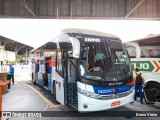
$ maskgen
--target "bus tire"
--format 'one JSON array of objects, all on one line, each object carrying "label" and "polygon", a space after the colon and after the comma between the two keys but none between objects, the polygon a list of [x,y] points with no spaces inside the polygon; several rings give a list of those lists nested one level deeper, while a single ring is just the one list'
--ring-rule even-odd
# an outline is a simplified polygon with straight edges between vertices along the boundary
[{"label": "bus tire", "polygon": [[153,103],[149,103],[146,99],[146,97],[144,97],[144,100],[146,104],[151,104]]},{"label": "bus tire", "polygon": [[160,98],[160,83],[154,82],[149,82],[145,88],[150,89],[153,93],[153,95],[157,102],[160,102],[159,100]]}]

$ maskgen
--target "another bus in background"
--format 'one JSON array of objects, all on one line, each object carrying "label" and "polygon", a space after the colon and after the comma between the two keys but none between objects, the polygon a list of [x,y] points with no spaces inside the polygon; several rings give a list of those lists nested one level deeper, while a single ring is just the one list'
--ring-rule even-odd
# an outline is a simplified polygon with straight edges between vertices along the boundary
[{"label": "another bus in background", "polygon": [[146,100],[147,103],[151,103],[160,102],[160,35],[154,35],[143,38],[135,40],[130,42],[126,42],[125,45],[127,48],[129,55],[131,59],[132,65],[132,69],[139,68],[140,72],[142,72],[144,76],[145,80],[144,87],[144,96]]}]

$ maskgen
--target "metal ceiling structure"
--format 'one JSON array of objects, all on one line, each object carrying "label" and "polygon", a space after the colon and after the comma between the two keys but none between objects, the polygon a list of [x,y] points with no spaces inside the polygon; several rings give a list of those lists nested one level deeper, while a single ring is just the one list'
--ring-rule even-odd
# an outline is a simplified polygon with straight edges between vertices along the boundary
[{"label": "metal ceiling structure", "polygon": [[24,55],[27,50],[28,52],[32,50],[34,48],[26,45],[12,40],[2,36],[0,36],[0,47],[5,49],[6,50],[16,52],[17,55]]},{"label": "metal ceiling structure", "polygon": [[0,0],[0,17],[3,18],[42,18],[61,19],[143,19],[156,20],[160,20],[160,0]]},{"label": "metal ceiling structure", "polygon": [[[160,0],[0,0],[0,18],[34,18],[39,19],[43,18],[52,19],[115,19],[113,20],[120,19],[135,19],[142,20],[146,19],[147,20],[160,20]],[[26,46],[23,44],[14,41],[10,42],[11,40],[7,38],[0,36],[0,39],[1,45],[5,45],[5,46],[7,50],[16,51],[14,50],[18,48],[22,47],[21,52],[19,52],[20,54],[24,52],[24,49],[32,50],[32,47]],[[14,46],[14,48],[11,47]]]}]

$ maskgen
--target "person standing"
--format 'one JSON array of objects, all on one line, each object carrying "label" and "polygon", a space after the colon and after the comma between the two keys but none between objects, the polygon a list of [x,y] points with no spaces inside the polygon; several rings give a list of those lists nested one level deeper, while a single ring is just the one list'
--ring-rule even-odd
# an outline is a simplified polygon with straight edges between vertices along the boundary
[{"label": "person standing", "polygon": [[40,63],[39,58],[36,62],[36,66],[35,66],[36,68],[36,72],[39,72],[39,65]]},{"label": "person standing", "polygon": [[11,77],[12,80],[12,84],[14,84],[14,67],[11,65],[9,65],[10,69],[9,67],[9,73]]},{"label": "person standing", "polygon": [[143,87],[144,86],[142,86],[144,81],[144,77],[142,73],[140,73],[138,67],[137,69],[136,67],[135,72],[133,76],[133,77],[135,81],[135,94],[134,99],[136,102],[137,98],[137,94],[139,90],[140,97],[140,101],[142,105],[143,103],[143,90],[142,92]]}]

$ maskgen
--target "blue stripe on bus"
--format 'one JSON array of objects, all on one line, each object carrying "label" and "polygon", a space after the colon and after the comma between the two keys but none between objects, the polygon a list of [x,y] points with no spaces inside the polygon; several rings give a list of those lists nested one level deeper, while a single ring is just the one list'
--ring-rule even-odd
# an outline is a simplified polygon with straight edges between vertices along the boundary
[{"label": "blue stripe on bus", "polygon": [[123,85],[125,86],[121,86],[109,87],[103,87],[93,86],[94,91],[96,94],[105,95],[116,94],[126,92],[131,89],[134,85]]}]

